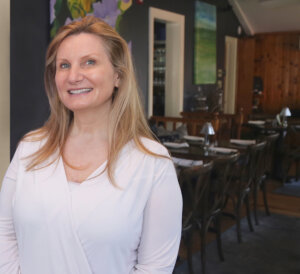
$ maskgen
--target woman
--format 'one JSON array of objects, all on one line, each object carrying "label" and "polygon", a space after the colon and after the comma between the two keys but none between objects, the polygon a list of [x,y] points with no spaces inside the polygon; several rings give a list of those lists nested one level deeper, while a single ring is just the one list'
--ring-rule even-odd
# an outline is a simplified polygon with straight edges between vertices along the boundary
[{"label": "woman", "polygon": [[0,200],[0,273],[11,274],[15,273],[30,274],[77,274],[102,273],[107,274],[152,273],[172,273],[177,255],[180,239],[182,202],[175,171],[166,149],[152,138],[143,114],[138,94],[131,58],[125,41],[107,24],[93,17],[87,17],[82,20],[63,27],[50,44],[46,56],[45,85],[51,109],[50,117],[43,127],[26,135],[20,143],[4,178]]}]

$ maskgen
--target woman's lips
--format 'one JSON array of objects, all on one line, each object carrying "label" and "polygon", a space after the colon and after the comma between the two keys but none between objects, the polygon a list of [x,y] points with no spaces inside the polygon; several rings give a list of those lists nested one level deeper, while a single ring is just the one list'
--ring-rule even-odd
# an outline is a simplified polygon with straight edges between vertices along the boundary
[{"label": "woman's lips", "polygon": [[91,89],[93,88],[83,88],[81,89],[76,89],[68,90],[69,94],[80,94],[87,93],[93,90]]}]

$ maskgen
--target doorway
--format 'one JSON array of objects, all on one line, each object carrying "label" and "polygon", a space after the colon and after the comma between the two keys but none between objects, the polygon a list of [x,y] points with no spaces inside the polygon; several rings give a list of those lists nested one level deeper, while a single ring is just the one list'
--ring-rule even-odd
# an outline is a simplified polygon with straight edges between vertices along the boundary
[{"label": "doorway", "polygon": [[224,113],[227,114],[235,114],[236,96],[236,89],[237,61],[238,39],[234,37],[226,36],[225,39],[225,69],[226,75],[225,75],[224,98]]},{"label": "doorway", "polygon": [[[159,94],[153,91],[158,82],[164,89],[164,98],[159,99],[161,103],[163,111],[164,116],[179,116],[181,111],[183,110],[183,96],[184,74],[184,16],[179,14],[155,8],[149,7],[149,58],[148,107],[148,117],[154,116],[154,105],[157,102]],[[165,41],[163,47],[159,47],[155,38],[155,26],[164,26],[165,30]],[[154,66],[154,57],[157,61],[157,53],[161,54],[163,66]],[[154,74],[159,70],[160,76],[159,80],[156,78],[158,74]],[[157,48],[161,48],[158,52],[154,50]]]},{"label": "doorway", "polygon": [[165,83],[166,61],[166,23],[162,21],[155,19],[154,24],[154,44],[153,67],[153,116],[165,116]]}]

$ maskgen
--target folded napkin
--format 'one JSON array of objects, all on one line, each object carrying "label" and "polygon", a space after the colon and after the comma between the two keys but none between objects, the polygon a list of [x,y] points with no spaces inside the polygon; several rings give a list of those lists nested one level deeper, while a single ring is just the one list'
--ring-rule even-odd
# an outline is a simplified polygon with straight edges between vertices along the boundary
[{"label": "folded napkin", "polygon": [[184,139],[188,141],[204,141],[204,137],[196,136],[186,135],[182,137],[184,138]]},{"label": "folded napkin", "polygon": [[248,124],[259,125],[264,125],[265,123],[265,121],[261,120],[250,120],[249,119]]},{"label": "folded napkin", "polygon": [[163,144],[168,147],[171,148],[184,148],[189,147],[189,144],[185,142],[181,143],[169,142],[164,142]]},{"label": "folded napkin", "polygon": [[218,147],[210,147],[209,150],[213,152],[225,154],[231,154],[229,153],[239,152],[237,151],[239,150],[230,148]]},{"label": "folded napkin", "polygon": [[172,159],[175,165],[179,166],[188,167],[194,166],[203,165],[203,161],[201,160],[194,160],[184,159],[180,158],[172,157]]},{"label": "folded napkin", "polygon": [[249,145],[256,144],[256,140],[252,140],[238,139],[230,139],[230,143],[239,145],[243,145],[247,146]]}]

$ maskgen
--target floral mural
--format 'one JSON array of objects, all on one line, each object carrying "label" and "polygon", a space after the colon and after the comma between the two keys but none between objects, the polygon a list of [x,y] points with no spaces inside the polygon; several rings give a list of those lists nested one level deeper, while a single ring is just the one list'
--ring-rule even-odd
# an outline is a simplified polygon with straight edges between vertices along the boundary
[{"label": "floral mural", "polygon": [[132,0],[50,0],[50,10],[51,38],[54,37],[58,29],[62,26],[72,21],[77,20],[87,15],[93,15],[100,18],[106,22],[110,25],[118,30],[120,20],[123,14],[132,4]]}]

